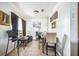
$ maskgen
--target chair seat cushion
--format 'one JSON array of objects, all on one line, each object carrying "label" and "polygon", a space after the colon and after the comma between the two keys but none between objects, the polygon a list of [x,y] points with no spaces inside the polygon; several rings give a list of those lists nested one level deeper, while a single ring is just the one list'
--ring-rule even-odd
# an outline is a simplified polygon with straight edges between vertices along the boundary
[{"label": "chair seat cushion", "polygon": [[48,46],[55,46],[55,43],[48,43]]}]

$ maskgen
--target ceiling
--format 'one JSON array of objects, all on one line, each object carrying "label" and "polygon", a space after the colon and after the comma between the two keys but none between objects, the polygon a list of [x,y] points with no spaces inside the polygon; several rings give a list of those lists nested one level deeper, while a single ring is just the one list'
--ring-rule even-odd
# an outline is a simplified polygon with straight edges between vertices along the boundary
[{"label": "ceiling", "polygon": [[[16,6],[15,7],[19,8],[17,9],[20,10],[27,16],[31,18],[37,18],[48,17],[52,11],[54,7],[57,3],[58,2],[14,2],[12,3]],[[36,14],[32,11],[37,10],[40,12]],[[41,9],[44,9],[43,13],[42,11],[41,13]]]}]

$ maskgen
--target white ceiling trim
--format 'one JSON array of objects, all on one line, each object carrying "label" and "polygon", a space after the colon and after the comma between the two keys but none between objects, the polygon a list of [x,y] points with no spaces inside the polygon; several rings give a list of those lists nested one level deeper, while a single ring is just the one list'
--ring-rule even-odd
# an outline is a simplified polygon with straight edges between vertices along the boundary
[{"label": "white ceiling trim", "polygon": [[[49,16],[53,9],[56,4],[56,2],[17,2],[13,4],[17,7],[15,8],[17,8],[22,11],[22,14],[23,12],[26,16],[26,18],[45,18]],[[41,13],[35,14],[33,13],[34,10],[37,10]],[[41,9],[44,9],[44,12],[42,14]]]}]

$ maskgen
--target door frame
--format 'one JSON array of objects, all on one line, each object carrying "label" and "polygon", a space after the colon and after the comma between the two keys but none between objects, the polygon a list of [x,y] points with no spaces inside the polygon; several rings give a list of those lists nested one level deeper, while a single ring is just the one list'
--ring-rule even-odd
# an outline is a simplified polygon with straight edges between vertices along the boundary
[{"label": "door frame", "polygon": [[78,10],[77,19],[78,17],[77,21],[78,27],[77,26],[78,32],[78,57],[79,55],[79,16],[78,18],[79,14],[79,1],[78,3]]}]

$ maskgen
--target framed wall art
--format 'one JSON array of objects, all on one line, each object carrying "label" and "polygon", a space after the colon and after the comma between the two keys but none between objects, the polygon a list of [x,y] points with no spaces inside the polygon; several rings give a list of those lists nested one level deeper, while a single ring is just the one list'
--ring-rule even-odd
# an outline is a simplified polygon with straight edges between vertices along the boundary
[{"label": "framed wall art", "polygon": [[51,21],[52,28],[56,28],[56,21],[58,17],[58,11],[56,11],[50,18],[50,23]]},{"label": "framed wall art", "polygon": [[10,19],[9,15],[4,12],[0,10],[0,25],[10,25]]}]

